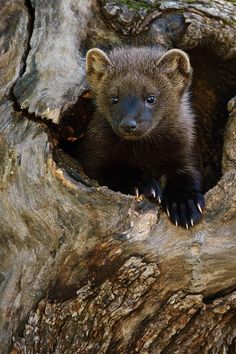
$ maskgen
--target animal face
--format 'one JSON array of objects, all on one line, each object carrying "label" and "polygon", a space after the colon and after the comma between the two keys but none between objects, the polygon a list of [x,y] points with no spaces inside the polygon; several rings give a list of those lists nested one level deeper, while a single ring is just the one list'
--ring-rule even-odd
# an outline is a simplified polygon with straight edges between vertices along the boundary
[{"label": "animal face", "polygon": [[118,73],[115,71],[105,79],[107,90],[97,96],[98,106],[102,106],[102,112],[109,121],[116,134],[125,139],[131,140],[138,139],[148,134],[152,130],[157,118],[158,113],[160,106],[159,102],[160,96],[159,91],[154,83],[152,84],[148,78],[143,75],[139,74],[139,78],[135,76],[137,75],[127,74],[123,77],[123,73]]},{"label": "animal face", "polygon": [[141,95],[135,94],[131,92],[123,95],[119,94],[109,97],[111,102],[110,117],[111,115],[111,125],[114,131],[120,136],[126,139],[134,139],[139,138],[147,134],[152,127],[153,123],[154,109],[156,100],[156,96],[153,94],[151,94],[146,97],[142,97]]},{"label": "animal face", "polygon": [[87,57],[87,78],[95,95],[98,108],[107,120],[109,121],[114,132],[122,138],[129,140],[134,140],[139,139],[151,133],[157,127],[165,122],[165,117],[173,115],[173,111],[178,109],[179,102],[190,81],[191,74],[191,70],[188,58],[186,54],[179,50],[171,50],[165,53],[148,48],[133,48],[131,49],[121,49],[110,53],[109,57],[99,49],[93,49],[88,52]]}]

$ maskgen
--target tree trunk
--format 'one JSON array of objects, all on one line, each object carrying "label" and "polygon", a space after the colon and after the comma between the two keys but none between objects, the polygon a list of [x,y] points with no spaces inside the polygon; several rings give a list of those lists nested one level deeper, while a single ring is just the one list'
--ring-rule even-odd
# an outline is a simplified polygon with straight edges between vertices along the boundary
[{"label": "tree trunk", "polygon": [[[236,353],[236,101],[234,97],[236,90],[236,11],[233,1],[157,1],[61,0],[55,1],[33,0],[0,0],[1,27],[0,78],[0,198],[0,353],[182,353]],[[69,154],[91,114],[92,106],[85,78],[84,60],[86,51],[92,47],[111,47],[122,44],[138,45],[155,43],[187,50],[194,68],[193,101],[199,119],[199,130],[203,144],[203,161],[206,195],[206,207],[202,223],[188,230],[173,226],[159,207],[142,197],[138,198],[114,192],[87,177],[79,164]]]}]

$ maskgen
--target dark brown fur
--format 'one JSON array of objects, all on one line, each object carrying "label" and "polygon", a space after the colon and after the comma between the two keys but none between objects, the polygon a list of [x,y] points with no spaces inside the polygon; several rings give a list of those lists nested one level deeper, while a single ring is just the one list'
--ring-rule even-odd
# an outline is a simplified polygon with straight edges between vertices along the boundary
[{"label": "dark brown fur", "polygon": [[[90,124],[83,140],[79,143],[77,155],[87,174],[101,183],[120,191],[132,193],[137,185],[145,195],[162,198],[162,202],[173,223],[187,227],[200,220],[200,210],[205,204],[200,192],[201,177],[196,165],[196,159],[194,151],[195,138],[194,117],[190,107],[188,89],[191,82],[191,68],[186,54],[178,49],[167,52],[161,48],[154,49],[146,47],[141,48],[121,49],[114,50],[108,55],[96,49],[89,51],[87,58],[87,76],[96,100],[97,110]],[[127,97],[131,94],[143,101],[151,93],[157,97],[157,101],[150,111],[153,117],[148,127],[140,131],[141,137],[134,134],[120,136],[113,125],[114,117],[119,116],[119,111],[114,113],[114,108],[110,100],[112,96]],[[156,180],[163,174],[167,177],[167,186],[162,197]],[[142,125],[142,114],[135,120]],[[186,205],[183,212],[181,204]],[[191,203],[190,211],[188,204],[189,199]]]}]

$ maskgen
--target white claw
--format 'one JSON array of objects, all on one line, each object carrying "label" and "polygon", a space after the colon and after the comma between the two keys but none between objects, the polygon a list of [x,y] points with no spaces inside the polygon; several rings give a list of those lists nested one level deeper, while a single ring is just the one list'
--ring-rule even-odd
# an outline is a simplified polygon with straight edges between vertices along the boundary
[{"label": "white claw", "polygon": [[187,223],[186,224],[186,229],[190,228],[189,227]]},{"label": "white claw", "polygon": [[191,221],[191,226],[193,226],[193,220],[191,218],[190,223]]},{"label": "white claw", "polygon": [[168,208],[168,206],[166,210],[168,217],[170,217],[170,213]]},{"label": "white claw", "polygon": [[178,226],[178,223],[176,219],[175,222],[175,226]]},{"label": "white claw", "polygon": [[202,209],[199,203],[198,202],[197,206],[201,214],[202,214]]},{"label": "white claw", "polygon": [[159,204],[161,204],[161,200],[160,196],[158,196],[158,200]]},{"label": "white claw", "polygon": [[155,198],[156,198],[156,194],[154,189],[152,189],[151,192],[152,197]]},{"label": "white claw", "polygon": [[139,191],[137,187],[135,187],[135,194],[138,199],[139,196]]}]

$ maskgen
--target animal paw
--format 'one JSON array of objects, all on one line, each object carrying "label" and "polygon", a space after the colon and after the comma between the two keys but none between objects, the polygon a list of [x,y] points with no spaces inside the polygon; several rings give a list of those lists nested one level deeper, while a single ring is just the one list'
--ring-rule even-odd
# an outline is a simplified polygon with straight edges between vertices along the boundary
[{"label": "animal paw", "polygon": [[177,226],[181,226],[187,229],[198,223],[201,219],[203,210],[205,205],[204,196],[199,192],[187,190],[183,190],[175,191],[167,189],[164,193],[163,200],[163,207],[170,219],[173,224]]},{"label": "animal paw", "polygon": [[141,194],[145,195],[146,197],[155,201],[156,201],[161,204],[162,197],[162,193],[159,184],[154,178],[150,177],[143,177],[139,184],[135,188],[135,192],[136,196],[139,196]]}]

